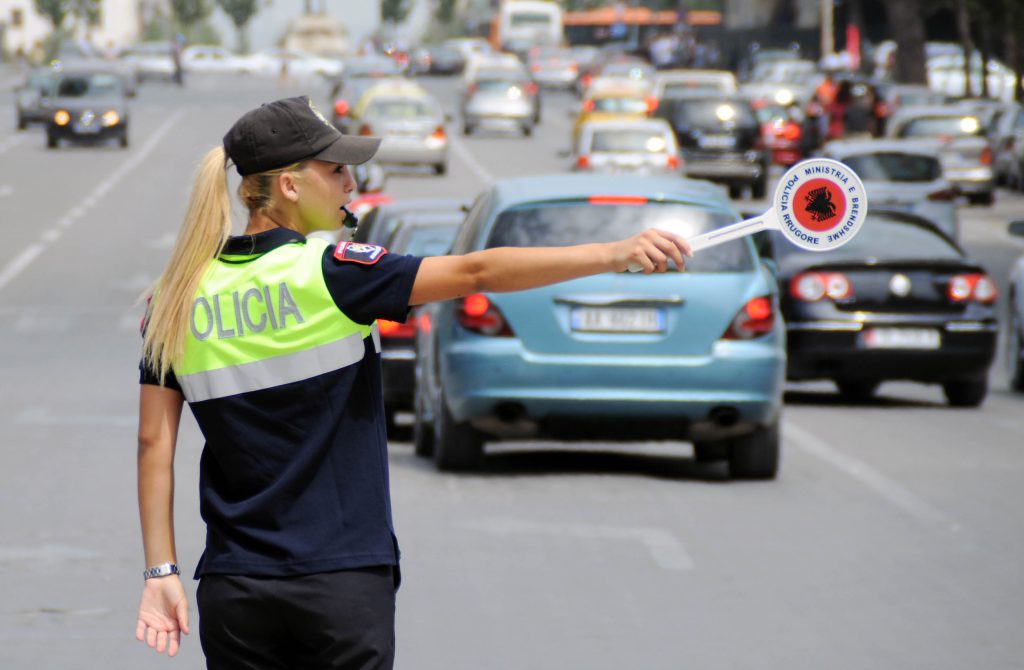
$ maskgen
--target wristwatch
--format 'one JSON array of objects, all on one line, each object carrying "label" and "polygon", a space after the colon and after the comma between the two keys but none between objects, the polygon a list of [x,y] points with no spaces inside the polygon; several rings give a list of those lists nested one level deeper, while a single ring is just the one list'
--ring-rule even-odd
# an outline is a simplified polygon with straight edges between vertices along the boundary
[{"label": "wristwatch", "polygon": [[144,580],[163,577],[171,575],[180,575],[180,570],[177,564],[168,562],[147,568],[144,572]]}]

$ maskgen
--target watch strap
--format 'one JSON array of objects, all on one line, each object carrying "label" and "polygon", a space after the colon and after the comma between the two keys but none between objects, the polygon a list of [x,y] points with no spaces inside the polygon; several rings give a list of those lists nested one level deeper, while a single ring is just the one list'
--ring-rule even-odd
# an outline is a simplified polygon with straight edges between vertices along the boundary
[{"label": "watch strap", "polygon": [[144,569],[144,579],[146,580],[173,575],[180,575],[180,570],[177,564],[168,562]]}]

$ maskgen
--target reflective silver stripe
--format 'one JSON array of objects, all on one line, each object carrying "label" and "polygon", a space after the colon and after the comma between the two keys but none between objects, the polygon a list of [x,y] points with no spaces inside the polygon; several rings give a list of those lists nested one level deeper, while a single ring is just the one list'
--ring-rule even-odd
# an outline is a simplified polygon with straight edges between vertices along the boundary
[{"label": "reflective silver stripe", "polygon": [[950,332],[998,332],[999,328],[997,324],[978,322],[972,322],[966,321],[958,322],[955,321],[946,323],[946,330]]},{"label": "reflective silver stripe", "polygon": [[371,327],[371,333],[373,340],[376,353],[381,353],[382,350],[379,329],[377,321],[374,321]]},{"label": "reflective silver stripe", "polygon": [[275,387],[309,378],[346,367],[362,360],[365,349],[362,333],[356,333],[339,340],[313,348],[285,355],[209,371],[180,376],[178,381],[188,402],[197,402]]},{"label": "reflective silver stripe", "polygon": [[786,326],[788,330],[797,331],[859,331],[863,329],[864,324],[855,322],[839,321],[820,321],[816,322],[788,322]]}]

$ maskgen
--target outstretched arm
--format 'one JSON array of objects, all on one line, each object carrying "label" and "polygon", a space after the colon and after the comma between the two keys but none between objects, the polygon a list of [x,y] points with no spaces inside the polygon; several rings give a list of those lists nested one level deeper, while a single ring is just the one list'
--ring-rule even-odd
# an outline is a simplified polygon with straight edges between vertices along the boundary
[{"label": "outstretched arm", "polygon": [[600,273],[624,271],[632,265],[640,267],[644,273],[665,272],[671,259],[681,269],[684,265],[684,256],[692,255],[687,242],[680,236],[664,231],[649,229],[643,233],[618,242],[583,244],[574,246],[525,248],[511,247],[493,248],[458,256],[442,256],[423,258],[410,296],[410,304],[414,305],[457,298],[478,292],[505,292],[529,289]]},{"label": "outstretched arm", "polygon": [[[140,393],[138,449],[138,497],[146,567],[176,562],[173,517],[174,478],[173,464],[178,428],[184,399],[179,391],[143,383]],[[166,650],[171,657],[177,654],[181,632],[188,634],[188,602],[180,579],[176,574],[146,580],[139,608],[136,637],[161,653]]]}]

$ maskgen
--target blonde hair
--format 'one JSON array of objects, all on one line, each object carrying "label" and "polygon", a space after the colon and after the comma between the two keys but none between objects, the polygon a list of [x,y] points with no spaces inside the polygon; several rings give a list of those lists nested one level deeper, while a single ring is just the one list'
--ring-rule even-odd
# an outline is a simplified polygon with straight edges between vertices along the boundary
[{"label": "blonde hair", "polygon": [[[162,384],[173,365],[183,357],[195,297],[199,284],[209,265],[220,253],[231,232],[230,198],[227,186],[226,155],[222,147],[216,147],[207,153],[197,168],[186,214],[176,242],[166,267],[151,289],[143,336],[143,358],[146,365],[157,374]],[[304,166],[304,162],[243,177],[237,193],[251,214],[265,213],[274,207],[272,185],[274,178],[283,173],[300,169]]]}]

